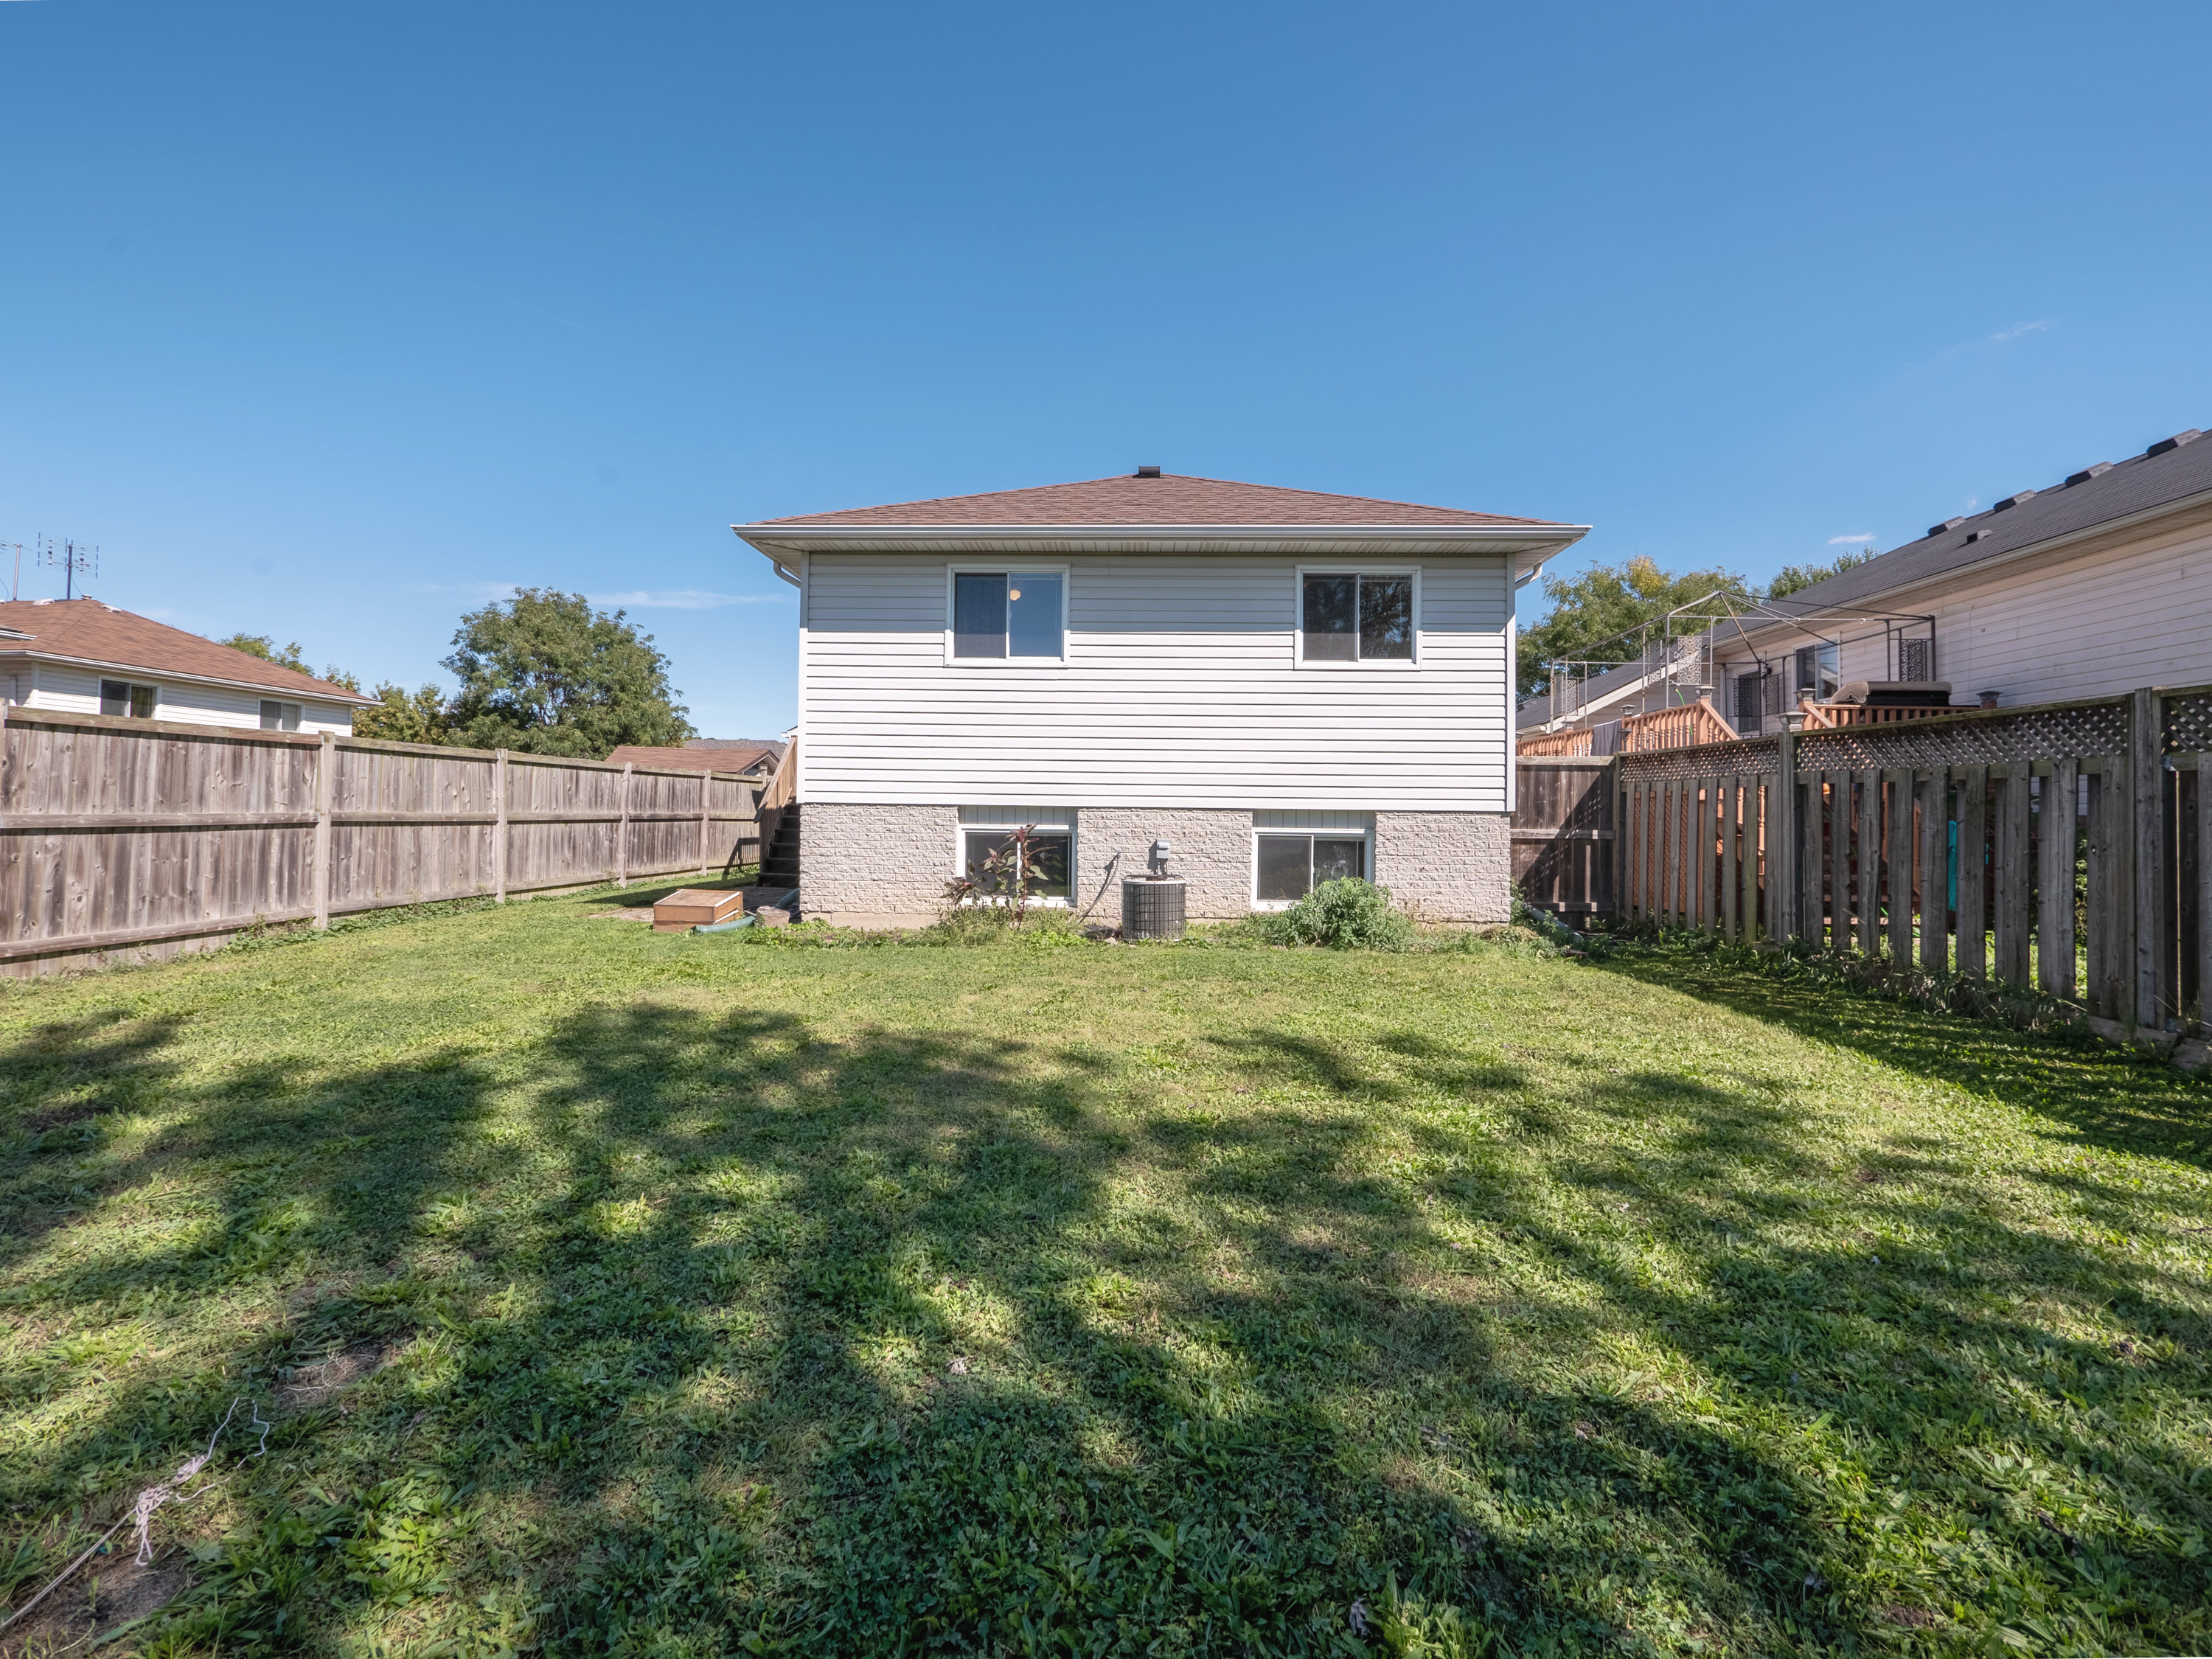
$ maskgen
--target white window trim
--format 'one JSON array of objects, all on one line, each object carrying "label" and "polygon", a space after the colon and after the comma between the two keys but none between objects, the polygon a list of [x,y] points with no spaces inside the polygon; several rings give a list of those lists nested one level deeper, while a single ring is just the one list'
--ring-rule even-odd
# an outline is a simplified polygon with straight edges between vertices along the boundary
[{"label": "white window trim", "polygon": [[1254,912],[1281,912],[1299,901],[1292,900],[1264,900],[1258,896],[1258,843],[1262,836],[1305,836],[1308,839],[1357,840],[1362,841],[1364,880],[1375,881],[1375,836],[1372,827],[1316,829],[1299,829],[1255,825],[1250,833],[1249,863],[1247,888],[1249,906]]},{"label": "white window trim", "polygon": [[[949,870],[955,879],[966,876],[965,837],[968,832],[1008,833],[1026,824],[1044,833],[1064,834],[1068,837],[1068,866],[1071,896],[1034,896],[1028,902],[1032,908],[1072,908],[1077,876],[1077,813],[1071,808],[1064,823],[1009,816],[1000,822],[978,822],[957,817]],[[1002,897],[978,899],[973,902],[982,904],[1006,904],[1011,902]],[[988,574],[1000,567],[988,566],[977,568]],[[961,659],[963,664],[976,659]]]},{"label": "white window trim", "polygon": [[[943,644],[944,659],[948,665],[997,670],[1010,668],[1061,669],[1069,665],[1071,637],[1068,625],[1072,579],[1070,565],[1047,560],[1021,562],[1012,559],[988,562],[952,562],[946,567],[945,626]],[[1033,656],[989,658],[955,656],[955,579],[961,574],[1013,574],[1017,573],[1058,574],[1061,580],[1061,653],[1056,658]]]},{"label": "white window trim", "polygon": [[[1370,564],[1353,560],[1302,564],[1294,567],[1292,600],[1293,666],[1317,672],[1393,672],[1419,670],[1422,661],[1422,567],[1417,564]],[[1307,660],[1304,656],[1304,585],[1308,574],[1368,576],[1408,576],[1412,582],[1412,656],[1403,659]]]}]

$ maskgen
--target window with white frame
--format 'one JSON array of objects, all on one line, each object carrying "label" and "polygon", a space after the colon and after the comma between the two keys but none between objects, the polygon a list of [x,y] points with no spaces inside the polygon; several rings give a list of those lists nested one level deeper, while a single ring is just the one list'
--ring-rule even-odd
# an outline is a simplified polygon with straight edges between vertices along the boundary
[{"label": "window with white frame", "polygon": [[1308,663],[1411,662],[1414,659],[1416,580],[1414,572],[1335,572],[1307,570],[1300,572],[1300,662]]},{"label": "window with white frame", "polygon": [[265,730],[298,731],[301,718],[301,706],[297,703],[264,699],[259,704],[259,727]]},{"label": "window with white frame", "polygon": [[1343,878],[1371,878],[1372,817],[1367,814],[1325,811],[1258,811],[1254,814],[1253,899],[1261,907],[1285,905],[1304,897],[1325,881]]},{"label": "window with white frame", "polygon": [[1028,828],[1028,853],[1031,872],[1026,886],[1030,900],[1066,903],[1073,899],[1073,810],[1056,807],[961,807],[955,873],[977,884],[984,901],[1003,902],[1012,896],[1013,845],[1018,831]]},{"label": "window with white frame", "polygon": [[104,678],[100,683],[100,710],[102,714],[149,719],[154,717],[158,702],[158,687]]},{"label": "window with white frame", "polygon": [[1064,659],[1066,573],[1059,570],[955,570],[951,572],[951,656],[963,660]]}]

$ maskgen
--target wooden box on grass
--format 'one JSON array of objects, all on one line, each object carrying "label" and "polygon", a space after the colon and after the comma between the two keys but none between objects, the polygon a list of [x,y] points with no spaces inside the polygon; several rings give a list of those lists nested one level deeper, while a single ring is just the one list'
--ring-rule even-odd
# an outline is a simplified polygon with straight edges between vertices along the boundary
[{"label": "wooden box on grass", "polygon": [[742,913],[744,899],[743,890],[702,890],[684,889],[668,895],[653,905],[653,927],[656,932],[674,932],[730,920]]}]

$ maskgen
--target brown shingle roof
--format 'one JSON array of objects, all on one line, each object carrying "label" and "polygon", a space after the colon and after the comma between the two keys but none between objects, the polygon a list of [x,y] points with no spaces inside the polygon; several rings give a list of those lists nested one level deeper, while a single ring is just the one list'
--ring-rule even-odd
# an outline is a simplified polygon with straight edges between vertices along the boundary
[{"label": "brown shingle roof", "polygon": [[374,701],[331,683],[287,668],[185,631],[86,599],[49,602],[0,601],[0,626],[33,636],[27,641],[0,637],[0,654],[15,653],[76,659],[124,668],[236,683],[290,694],[358,703]]},{"label": "brown shingle roof", "polygon": [[611,764],[629,763],[642,769],[691,769],[724,773],[742,773],[751,769],[764,758],[774,759],[781,753],[781,744],[738,745],[702,748],[624,744],[613,749],[605,758]]},{"label": "brown shingle roof", "polygon": [[1148,477],[1120,475],[1089,481],[763,520],[770,525],[946,526],[993,525],[1052,526],[1359,525],[1364,526],[1484,525],[1547,525],[1550,521],[1186,476]]}]

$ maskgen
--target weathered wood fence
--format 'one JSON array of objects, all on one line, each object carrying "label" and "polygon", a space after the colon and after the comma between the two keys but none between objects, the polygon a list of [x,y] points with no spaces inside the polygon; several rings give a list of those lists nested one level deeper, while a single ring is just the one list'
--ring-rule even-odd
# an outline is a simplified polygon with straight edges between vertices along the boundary
[{"label": "weathered wood fence", "polygon": [[1735,941],[1790,940],[2044,988],[2130,1028],[2162,1033],[2205,1026],[2212,969],[2212,688],[2137,690],[2130,696],[1734,740],[1613,759],[1620,912],[1628,918],[1712,931]]},{"label": "weathered wood fence", "polygon": [[326,922],[336,915],[428,902],[720,870],[757,845],[757,782],[730,775],[654,770],[571,759],[0,708],[0,971],[18,975],[208,947],[257,923]]},{"label": "weathered wood fence", "polygon": [[1527,904],[1577,921],[1616,914],[1615,781],[1611,757],[1523,755],[1516,761],[1517,790],[1511,829],[1514,878],[1516,890]]}]

